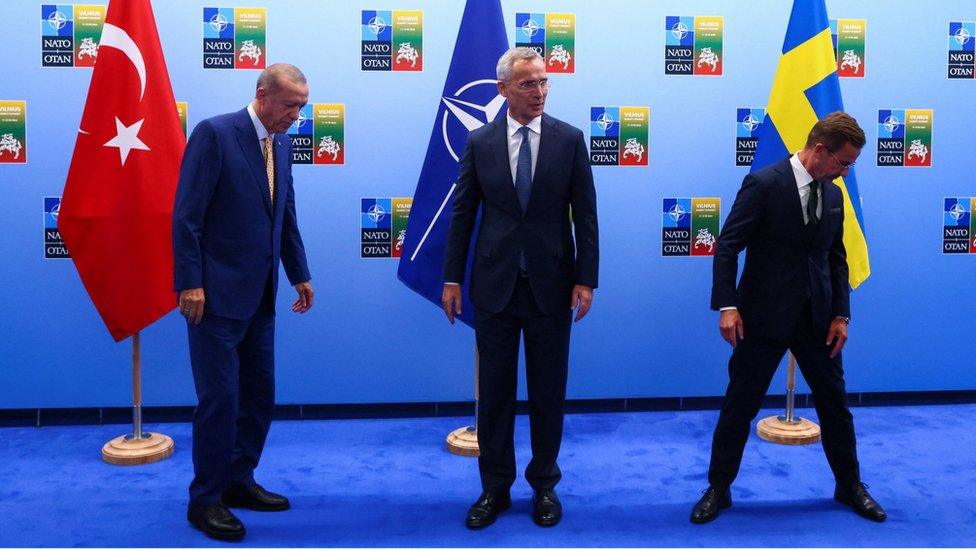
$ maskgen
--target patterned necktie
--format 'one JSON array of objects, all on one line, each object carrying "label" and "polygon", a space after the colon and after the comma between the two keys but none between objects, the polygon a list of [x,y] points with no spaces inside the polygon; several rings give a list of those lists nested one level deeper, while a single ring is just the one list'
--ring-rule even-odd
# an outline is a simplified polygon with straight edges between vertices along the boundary
[{"label": "patterned necktie", "polygon": [[517,130],[521,133],[522,138],[517,159],[515,183],[517,194],[522,211],[525,212],[529,201],[532,183],[531,166],[532,168],[531,151],[529,143],[529,127],[523,126]]},{"label": "patterned necktie", "polygon": [[264,151],[266,171],[268,179],[269,192],[272,204],[273,204],[275,195],[274,190],[275,173],[274,172],[273,139],[273,134],[269,134],[264,141]]},{"label": "patterned necktie", "polygon": [[812,180],[810,184],[810,191],[808,196],[807,209],[807,219],[808,217],[807,225],[816,226],[819,221],[817,214],[818,196],[818,192],[819,184],[817,180]]}]

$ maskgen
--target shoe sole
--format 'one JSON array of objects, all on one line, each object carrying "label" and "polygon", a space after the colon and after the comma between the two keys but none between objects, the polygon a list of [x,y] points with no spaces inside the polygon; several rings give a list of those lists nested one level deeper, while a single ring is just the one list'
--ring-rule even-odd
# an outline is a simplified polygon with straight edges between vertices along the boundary
[{"label": "shoe sole", "polygon": [[290,504],[283,506],[266,507],[262,506],[256,506],[248,504],[240,504],[228,502],[225,501],[225,505],[230,508],[245,509],[262,512],[275,512],[286,511],[290,509]]},{"label": "shoe sole", "polygon": [[475,530],[479,530],[487,527],[494,523],[499,515],[503,512],[511,508],[511,501],[508,504],[498,510],[487,522],[483,522],[479,524],[473,524],[467,520],[465,521],[465,525],[468,529]]}]

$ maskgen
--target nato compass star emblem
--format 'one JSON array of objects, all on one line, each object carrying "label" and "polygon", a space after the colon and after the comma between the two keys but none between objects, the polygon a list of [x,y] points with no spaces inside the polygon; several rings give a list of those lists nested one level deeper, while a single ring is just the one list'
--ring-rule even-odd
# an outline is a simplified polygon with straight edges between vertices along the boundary
[{"label": "nato compass star emblem", "polygon": [[542,28],[542,27],[531,18],[530,18],[522,25],[521,30],[524,35],[529,38],[535,37]]},{"label": "nato compass star emblem", "polygon": [[370,19],[367,25],[367,27],[373,34],[377,36],[383,32],[388,25],[386,23],[383,19],[377,16]]},{"label": "nato compass star emblem", "polygon": [[[441,97],[446,108],[442,118],[442,132],[444,141],[449,153],[455,161],[459,161],[459,155],[452,145],[448,130],[448,120],[455,120],[459,122],[468,132],[475,130],[494,120],[504,105],[506,99],[497,92],[497,79],[484,79],[471,82],[462,86],[451,96]],[[473,93],[483,90],[482,86],[491,86],[491,91],[495,92],[491,100],[484,105],[466,98],[469,92]]]},{"label": "nato compass star emblem", "polygon": [[961,46],[967,44],[972,37],[967,29],[961,26],[954,35],[953,37],[957,44]]},{"label": "nato compass star emblem", "polygon": [[209,25],[215,32],[219,33],[226,29],[229,24],[229,22],[223,14],[217,13],[209,20]]},{"label": "nato compass star emblem", "polygon": [[890,133],[894,132],[902,123],[893,115],[887,117],[883,123],[883,127]]},{"label": "nato compass star emblem", "polygon": [[756,127],[760,125],[761,121],[759,121],[751,112],[742,119],[741,123],[750,133],[754,131]]},{"label": "nato compass star emblem", "polygon": [[668,213],[669,217],[675,222],[677,222],[684,218],[687,214],[686,210],[679,204],[674,204]]},{"label": "nato compass star emblem", "polygon": [[67,24],[68,20],[60,11],[56,10],[52,13],[51,13],[47,19],[47,23],[55,30],[60,30]]},{"label": "nato compass star emblem", "polygon": [[672,26],[671,33],[678,41],[686,37],[689,31],[688,27],[684,23],[680,21]]},{"label": "nato compass star emblem", "polygon": [[967,212],[967,211],[963,206],[957,203],[950,208],[948,212],[950,216],[953,220],[958,222]]},{"label": "nato compass star emblem", "polygon": [[605,132],[608,128],[612,127],[615,122],[613,118],[607,113],[603,112],[596,120],[597,125],[601,130]]},{"label": "nato compass star emblem", "polygon": [[381,205],[375,203],[367,210],[367,216],[373,223],[377,223],[386,217],[387,213],[382,207]]}]

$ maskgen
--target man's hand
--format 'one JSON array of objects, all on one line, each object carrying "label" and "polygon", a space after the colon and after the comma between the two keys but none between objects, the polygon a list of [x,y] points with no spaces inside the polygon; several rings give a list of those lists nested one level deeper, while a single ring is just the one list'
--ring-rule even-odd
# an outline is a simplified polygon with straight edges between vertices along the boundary
[{"label": "man's hand", "polygon": [[575,285],[572,292],[570,309],[577,309],[577,313],[573,322],[578,322],[587,314],[591,307],[593,298],[593,289],[584,285]]},{"label": "man's hand", "polygon": [[180,313],[190,322],[194,324],[200,324],[204,312],[205,296],[203,288],[195,288],[193,289],[187,289],[180,291],[179,298],[179,305]]},{"label": "man's hand", "polygon": [[451,324],[455,324],[455,316],[462,314],[462,298],[460,285],[454,284],[444,284],[442,295],[442,307],[447,317]]},{"label": "man's hand", "polygon": [[298,295],[298,297],[291,307],[291,311],[301,314],[305,313],[312,307],[313,303],[314,293],[310,282],[306,281],[293,285]]},{"label": "man's hand", "polygon": [[847,321],[842,318],[835,318],[831,323],[828,333],[826,343],[828,346],[833,345],[830,355],[831,358],[836,357],[841,351],[845,345],[848,338],[847,333]]},{"label": "man's hand", "polygon": [[733,309],[721,311],[719,322],[721,336],[733,347],[735,347],[739,339],[744,339],[744,332],[743,323],[740,315],[737,310]]}]

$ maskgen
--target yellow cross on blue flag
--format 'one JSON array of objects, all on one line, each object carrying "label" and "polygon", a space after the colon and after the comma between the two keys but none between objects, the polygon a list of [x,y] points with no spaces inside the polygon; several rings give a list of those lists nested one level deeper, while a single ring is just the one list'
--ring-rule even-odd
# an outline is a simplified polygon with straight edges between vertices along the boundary
[{"label": "yellow cross on blue flag", "polygon": [[[775,75],[751,170],[758,170],[804,148],[808,134],[816,122],[831,112],[843,110],[835,54],[824,0],[794,0],[780,59]],[[855,289],[871,275],[859,194],[854,171],[852,167],[846,177],[839,177],[834,181],[843,193],[845,213],[844,220],[844,243],[847,253],[850,286]]]}]

